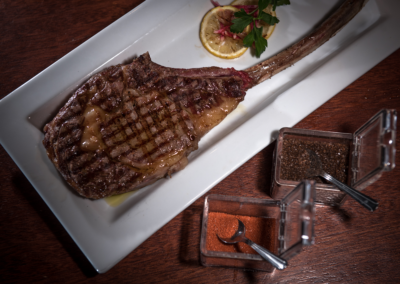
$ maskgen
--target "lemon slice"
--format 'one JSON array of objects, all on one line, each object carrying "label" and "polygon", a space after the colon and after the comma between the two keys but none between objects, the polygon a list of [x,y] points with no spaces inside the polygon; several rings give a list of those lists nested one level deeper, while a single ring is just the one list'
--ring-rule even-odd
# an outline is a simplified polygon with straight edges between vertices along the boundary
[{"label": "lemon slice", "polygon": [[[264,23],[266,22],[261,21],[260,24],[263,28],[262,36],[266,39],[268,39],[272,34],[274,30],[276,25],[271,25]],[[229,5],[258,5],[258,0],[235,0]],[[276,12],[272,10],[273,8],[273,6],[271,5],[267,5],[269,6],[265,9],[263,11],[271,15],[276,17]]]},{"label": "lemon slice", "polygon": [[[205,16],[202,21],[200,29],[200,38],[203,45],[210,53],[218,57],[226,59],[231,59],[236,58],[242,55],[248,48],[243,46],[243,42],[241,38],[236,39],[216,33],[214,32],[219,30],[224,26],[221,26],[220,22],[224,23],[225,20],[234,16],[232,15],[236,12],[240,10],[236,8],[231,6],[222,6],[211,9]],[[245,33],[249,33],[249,27],[245,29]],[[245,34],[241,36],[243,38]]]}]

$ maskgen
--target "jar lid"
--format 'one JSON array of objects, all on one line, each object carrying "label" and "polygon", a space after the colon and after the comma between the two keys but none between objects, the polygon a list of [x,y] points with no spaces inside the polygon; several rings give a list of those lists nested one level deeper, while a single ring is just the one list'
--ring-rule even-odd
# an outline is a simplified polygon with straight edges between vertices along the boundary
[{"label": "jar lid", "polygon": [[352,160],[352,179],[351,183],[353,187],[359,190],[363,189],[377,180],[381,175],[383,171],[391,171],[395,166],[395,158],[396,146],[395,148],[396,132],[397,114],[396,110],[390,109],[383,109],[376,114],[354,133],[353,139]]},{"label": "jar lid", "polygon": [[298,254],[304,246],[313,244],[314,240],[315,200],[315,181],[304,180],[297,185],[294,190],[289,193],[286,197],[282,199],[281,208],[281,226],[279,234],[280,247],[279,252],[281,257],[287,260]]}]

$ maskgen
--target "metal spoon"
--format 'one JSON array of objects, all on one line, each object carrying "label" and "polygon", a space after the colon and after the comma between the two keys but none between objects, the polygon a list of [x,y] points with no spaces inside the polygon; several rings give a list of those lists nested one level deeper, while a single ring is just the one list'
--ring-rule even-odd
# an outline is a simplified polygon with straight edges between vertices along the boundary
[{"label": "metal spoon", "polygon": [[238,223],[239,225],[237,230],[234,235],[230,238],[222,238],[217,234],[218,238],[224,243],[229,244],[234,244],[238,242],[243,242],[245,243],[255,250],[262,257],[269,262],[275,267],[280,270],[281,270],[287,267],[287,261],[275,255],[266,249],[245,237],[245,227],[243,223],[238,218]]},{"label": "metal spoon", "polygon": [[378,202],[362,193],[350,187],[336,179],[332,176],[324,171],[322,168],[322,164],[318,155],[312,150],[306,149],[309,155],[311,163],[310,167],[307,171],[307,176],[311,177],[312,176],[319,176],[327,180],[349,195],[363,206],[372,212],[378,207]]}]

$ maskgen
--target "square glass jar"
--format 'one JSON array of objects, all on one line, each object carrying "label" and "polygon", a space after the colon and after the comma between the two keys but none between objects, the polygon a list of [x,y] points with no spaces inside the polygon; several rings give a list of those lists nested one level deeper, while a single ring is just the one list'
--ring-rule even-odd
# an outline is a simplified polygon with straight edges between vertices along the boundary
[{"label": "square glass jar", "polygon": [[[323,131],[289,128],[281,128],[274,153],[273,162],[273,175],[270,196],[275,199],[279,200],[285,196],[297,185],[299,181],[289,180],[282,178],[283,166],[283,144],[286,139],[293,139],[305,142],[310,141],[321,143],[343,144],[348,146],[347,179],[346,184],[358,190],[361,190],[373,183],[381,176],[383,171],[391,171],[395,166],[395,154],[396,150],[395,143],[396,134],[397,114],[396,110],[384,109],[379,112],[354,133],[343,133]],[[322,183],[316,183],[316,203],[334,206],[340,204],[345,200],[346,194],[333,185]]]},{"label": "square glass jar", "polygon": [[[314,205],[315,191],[315,181],[302,181],[285,198],[279,201],[269,199],[265,199],[218,195],[207,195],[204,206],[201,235],[200,248],[201,263],[205,266],[220,266],[272,272],[275,268],[267,261],[263,259],[257,254],[253,254],[237,252],[230,252],[216,251],[209,249],[208,231],[209,217],[211,212],[224,213],[232,215],[237,215],[264,218],[273,218],[275,225],[271,231],[263,232],[269,240],[270,244],[268,248],[271,252],[287,260],[298,254],[301,250],[303,246],[313,244],[314,240],[314,223],[315,209]],[[251,229],[246,226],[246,230]]]}]

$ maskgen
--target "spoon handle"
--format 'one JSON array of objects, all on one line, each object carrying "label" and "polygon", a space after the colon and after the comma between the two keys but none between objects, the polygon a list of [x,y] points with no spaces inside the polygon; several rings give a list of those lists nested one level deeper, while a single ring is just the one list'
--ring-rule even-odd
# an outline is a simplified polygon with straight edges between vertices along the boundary
[{"label": "spoon handle", "polygon": [[287,267],[287,261],[275,255],[266,249],[259,245],[246,238],[245,243],[249,245],[251,247],[262,257],[269,262],[275,267],[280,270],[281,270]]},{"label": "spoon handle", "polygon": [[321,172],[322,177],[329,181],[335,185],[341,190],[345,192],[358,202],[363,206],[372,212],[378,207],[378,202],[362,193],[350,187],[336,179],[332,176],[325,172]]}]

